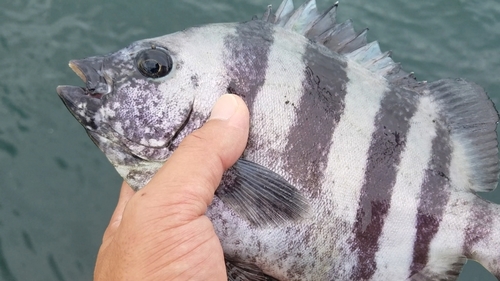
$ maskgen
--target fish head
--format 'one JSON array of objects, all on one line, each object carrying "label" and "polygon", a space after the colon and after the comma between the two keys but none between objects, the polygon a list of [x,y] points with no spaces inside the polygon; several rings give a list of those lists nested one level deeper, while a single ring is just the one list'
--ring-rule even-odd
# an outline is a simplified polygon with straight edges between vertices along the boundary
[{"label": "fish head", "polygon": [[[105,154],[121,175],[136,189],[143,186],[169,156],[187,134],[200,127],[208,117],[211,107],[220,94],[212,86],[209,94],[199,87],[199,70],[196,66],[204,63],[203,54],[183,51],[184,46],[192,46],[188,30],[179,34],[173,34],[136,42],[117,52],[104,56],[98,56],[70,61],[69,66],[85,83],[85,87],[67,86],[58,86],[57,92],[68,109],[85,129],[92,140]],[[142,178],[138,180],[130,179],[137,175],[149,175],[146,179]],[[213,77],[205,77],[209,80],[218,80]]]}]

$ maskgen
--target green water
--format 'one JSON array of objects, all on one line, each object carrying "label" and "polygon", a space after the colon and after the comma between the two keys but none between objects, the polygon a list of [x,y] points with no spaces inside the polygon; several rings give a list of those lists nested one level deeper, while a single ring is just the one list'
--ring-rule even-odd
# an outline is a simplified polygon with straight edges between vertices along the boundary
[{"label": "green water", "polygon": [[[0,4],[0,280],[12,281],[37,280],[91,280],[94,262],[104,229],[115,205],[121,181],[102,153],[94,146],[81,127],[71,116],[57,96],[55,89],[58,84],[83,85],[67,66],[69,60],[118,50],[134,40],[161,35],[203,23],[247,20],[271,3],[277,6],[280,0],[253,0],[243,1],[213,0],[161,1],[124,1],[2,0]],[[434,80],[447,77],[462,77],[476,82],[484,87],[496,103],[500,105],[500,51],[500,3],[496,0],[412,1],[376,1],[346,0],[341,2],[339,14],[341,19],[352,18],[358,30],[364,27],[370,27],[370,40],[378,40],[384,50],[392,50],[394,59],[401,62],[407,71],[413,71],[420,80]],[[476,264],[468,262],[460,280],[496,280]],[[484,196],[500,204],[500,190]],[[326,8],[329,3],[325,0],[318,0],[320,8]]]}]

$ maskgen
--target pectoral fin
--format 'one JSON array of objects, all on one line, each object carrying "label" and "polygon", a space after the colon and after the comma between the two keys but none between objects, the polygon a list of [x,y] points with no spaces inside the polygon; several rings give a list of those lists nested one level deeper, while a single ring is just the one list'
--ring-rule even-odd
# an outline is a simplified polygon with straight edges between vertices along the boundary
[{"label": "pectoral fin", "polygon": [[216,194],[223,202],[231,207],[235,212],[255,226],[278,225],[291,220],[297,220],[304,217],[307,212],[308,206],[306,199],[299,191],[299,190],[288,182],[281,176],[265,167],[250,161],[243,159],[239,159],[234,166],[226,172]]},{"label": "pectoral fin", "polygon": [[225,262],[226,260],[226,266],[228,281],[278,281],[278,280],[263,273],[260,268],[252,264],[247,263],[233,260],[226,257]]}]

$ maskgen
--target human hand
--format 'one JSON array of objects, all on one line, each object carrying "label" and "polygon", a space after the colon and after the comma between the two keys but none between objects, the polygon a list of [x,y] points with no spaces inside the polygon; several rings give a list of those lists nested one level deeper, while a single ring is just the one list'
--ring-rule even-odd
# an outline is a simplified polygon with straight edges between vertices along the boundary
[{"label": "human hand", "polygon": [[249,114],[246,105],[239,97],[232,95],[223,95],[215,105],[210,118],[204,126],[185,138],[170,158],[147,185],[136,193],[124,182],[122,186],[118,203],[103,237],[103,241],[98,254],[94,275],[94,281],[130,280],[227,280],[224,258],[221,245],[210,220],[204,215],[225,170],[235,163],[245,148],[249,129]]}]

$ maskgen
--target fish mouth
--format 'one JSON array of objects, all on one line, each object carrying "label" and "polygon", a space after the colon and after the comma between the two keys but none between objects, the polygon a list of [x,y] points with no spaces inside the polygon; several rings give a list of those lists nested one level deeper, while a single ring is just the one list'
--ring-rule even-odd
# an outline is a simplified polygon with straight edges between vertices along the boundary
[{"label": "fish mouth", "polygon": [[110,79],[103,75],[103,64],[104,58],[100,57],[91,57],[80,60],[73,60],[69,62],[69,66],[83,81],[85,83],[85,87],[72,86],[66,85],[58,86],[56,90],[60,98],[68,109],[73,115],[86,129],[93,130],[98,129],[94,119],[94,115],[102,105],[102,98],[112,91],[111,83],[109,83]]},{"label": "fish mouth", "polygon": [[[104,75],[103,71],[104,57],[91,57],[86,59],[78,60],[72,60],[69,62],[69,66],[84,82],[86,87],[81,87],[80,93],[91,97],[100,99],[103,96],[111,92],[111,79]],[[61,93],[64,93],[66,87],[75,87],[73,86],[59,86],[57,92],[61,97]]]}]

